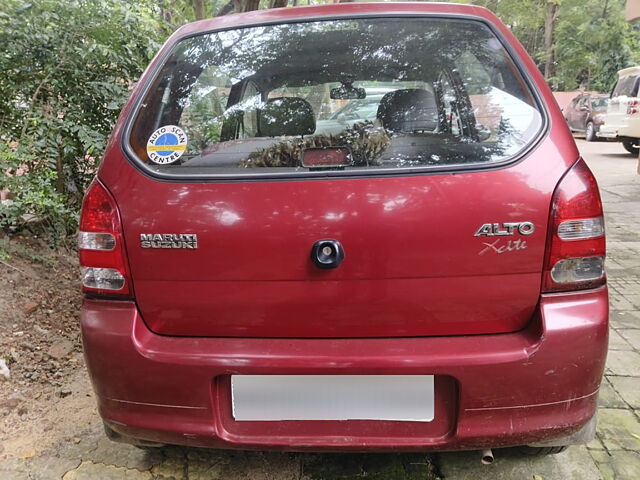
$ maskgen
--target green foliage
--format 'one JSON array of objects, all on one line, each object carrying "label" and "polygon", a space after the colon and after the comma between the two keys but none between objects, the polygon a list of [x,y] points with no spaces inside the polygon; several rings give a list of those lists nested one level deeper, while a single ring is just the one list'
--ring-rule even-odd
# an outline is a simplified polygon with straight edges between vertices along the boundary
[{"label": "green foliage", "polygon": [[[118,0],[34,0],[28,3],[14,0],[3,0],[0,9],[0,44],[4,46],[0,59],[0,189],[11,190],[11,201],[0,204],[0,223],[20,226],[25,216],[34,216],[49,226],[48,233],[56,237],[75,229],[75,219],[82,193],[96,171],[109,133],[132,85],[159,46],[160,17],[153,3]],[[27,167],[22,176],[10,176],[11,170],[19,169],[22,164]]]},{"label": "green foliage", "polygon": [[5,228],[10,226],[21,228],[33,224],[41,227],[45,232],[50,240],[55,243],[58,239],[64,236],[69,229],[74,229],[76,224],[76,214],[66,205],[65,196],[55,190],[56,171],[49,169],[46,163],[34,157],[27,148],[18,146],[16,142],[8,143],[0,141],[0,172],[2,172],[2,188],[11,195],[0,204],[0,226]]},{"label": "green foliage", "polygon": [[558,64],[556,77],[550,80],[561,90],[570,90],[579,86],[600,91],[610,91],[616,79],[618,70],[635,64],[640,60],[638,56],[639,38],[638,32],[624,18],[624,0],[609,0],[606,5],[602,0],[578,1],[565,0],[560,11],[556,32],[556,57]]},{"label": "green foliage", "polygon": [[554,43],[556,66],[555,75],[547,80],[555,90],[573,90],[580,87],[590,90],[609,91],[616,79],[617,70],[640,63],[640,33],[637,27],[625,21],[624,16],[625,0],[475,0],[473,3],[487,7],[499,16],[512,30],[542,70],[548,53],[545,49],[544,40],[545,14],[547,3],[553,1],[558,7],[554,28]]}]

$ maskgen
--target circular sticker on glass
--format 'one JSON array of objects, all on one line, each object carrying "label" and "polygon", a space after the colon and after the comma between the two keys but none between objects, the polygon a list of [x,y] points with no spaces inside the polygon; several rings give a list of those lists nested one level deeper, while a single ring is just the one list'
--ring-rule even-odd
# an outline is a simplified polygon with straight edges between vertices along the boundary
[{"label": "circular sticker on glass", "polygon": [[153,163],[160,164],[170,164],[175,162],[184,154],[187,144],[187,135],[180,127],[172,125],[168,125],[159,128],[152,134],[147,143],[146,150],[149,158]]}]

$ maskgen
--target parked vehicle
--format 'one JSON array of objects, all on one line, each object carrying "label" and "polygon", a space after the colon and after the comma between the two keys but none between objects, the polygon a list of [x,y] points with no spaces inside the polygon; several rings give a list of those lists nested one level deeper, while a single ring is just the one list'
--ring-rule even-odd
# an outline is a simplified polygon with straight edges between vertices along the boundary
[{"label": "parked vehicle", "polygon": [[379,104],[384,95],[393,89],[372,89],[366,88],[366,98],[351,100],[335,112],[326,120],[317,120],[315,134],[327,134],[336,133],[356,123],[367,121],[375,121]]},{"label": "parked vehicle", "polygon": [[609,98],[605,95],[594,95],[589,93],[585,93],[575,97],[564,111],[565,118],[572,132],[584,134],[586,141],[595,141],[597,138],[597,134],[601,126],[604,122]]},{"label": "parked vehicle", "polygon": [[[491,12],[475,6],[440,3],[349,3],[263,11],[215,18],[184,26],[171,36],[138,83],[115,128],[98,173],[83,200],[79,239],[84,294],[81,321],[87,363],[106,430],[111,439],[143,446],[178,444],[203,447],[304,450],[448,450],[527,445],[532,453],[553,453],[593,438],[598,393],[608,342],[608,297],[604,268],[605,246],[603,214],[596,180],[583,160],[543,77],[509,30]],[[389,90],[379,101],[375,121],[357,122],[332,135],[315,133],[317,116],[334,100],[366,99],[365,82],[376,82]]]},{"label": "parked vehicle", "polygon": [[618,72],[618,80],[613,89],[607,110],[605,123],[601,126],[598,136],[604,138],[621,142],[625,149],[636,156],[639,152],[640,134],[640,100],[638,91],[640,82],[640,66],[623,69]]}]

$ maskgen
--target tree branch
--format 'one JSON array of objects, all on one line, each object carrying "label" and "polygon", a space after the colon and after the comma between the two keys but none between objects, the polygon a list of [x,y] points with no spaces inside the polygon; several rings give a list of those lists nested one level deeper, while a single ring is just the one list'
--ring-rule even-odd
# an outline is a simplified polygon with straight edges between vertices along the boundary
[{"label": "tree branch", "polygon": [[[60,51],[59,56],[62,58],[56,66],[49,71],[49,72],[38,85],[35,90],[29,102],[28,116],[33,112],[33,106],[41,90],[46,84],[53,74],[57,72],[64,63],[66,58],[62,56],[67,46],[67,43],[64,43]],[[29,123],[25,118],[25,122],[22,129],[20,138],[24,137]]]}]

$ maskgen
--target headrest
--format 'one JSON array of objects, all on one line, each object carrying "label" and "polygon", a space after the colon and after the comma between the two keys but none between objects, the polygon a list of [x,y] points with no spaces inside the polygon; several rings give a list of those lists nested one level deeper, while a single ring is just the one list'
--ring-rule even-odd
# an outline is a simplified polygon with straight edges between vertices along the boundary
[{"label": "headrest", "polygon": [[418,131],[433,131],[437,129],[438,125],[438,110],[434,95],[429,91],[422,89],[402,89],[385,94],[381,100],[377,112],[377,116],[381,121],[385,129],[392,132],[397,132],[410,133]]},{"label": "headrest", "polygon": [[286,136],[300,136],[314,133],[316,128],[316,123],[314,113],[310,104],[304,99],[297,97],[278,97],[268,99],[262,108],[258,111],[258,123],[259,135],[267,137]]}]

